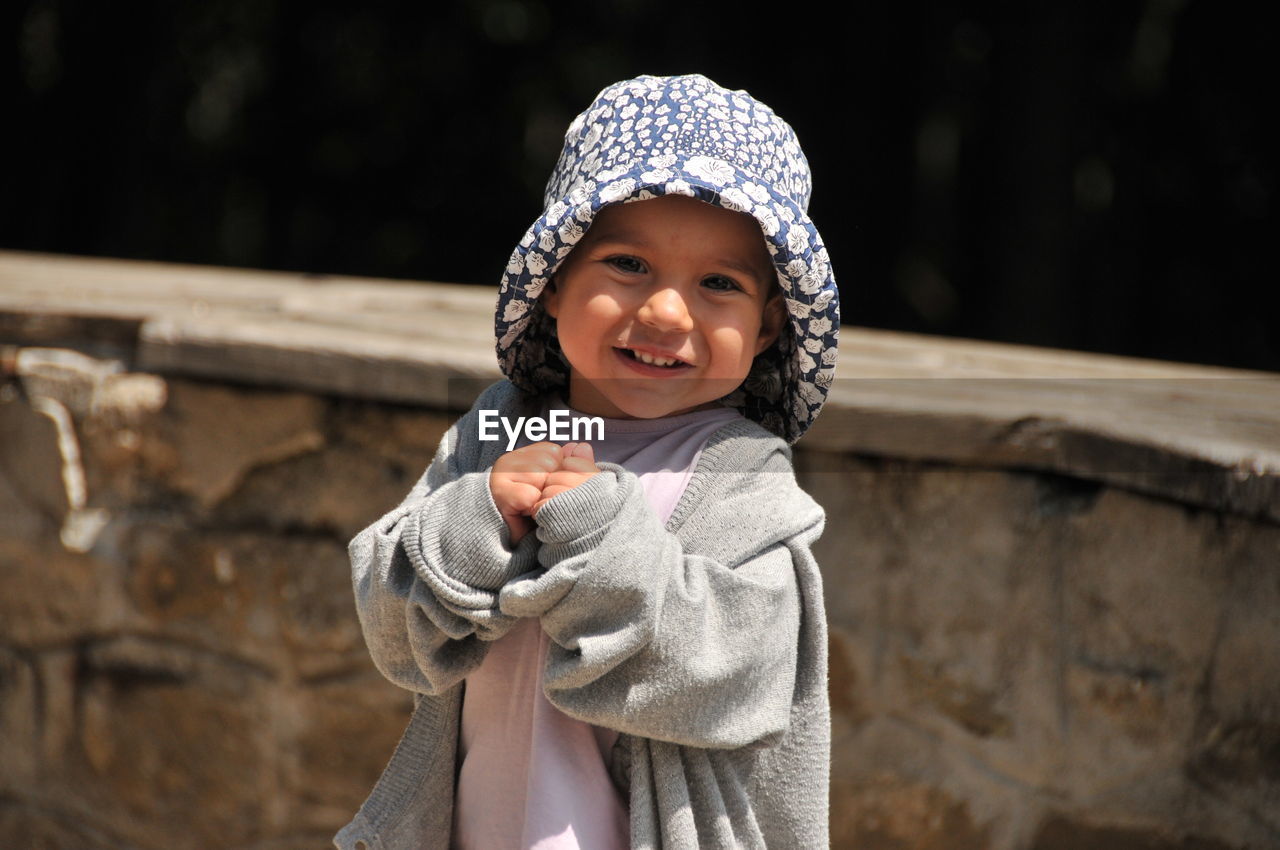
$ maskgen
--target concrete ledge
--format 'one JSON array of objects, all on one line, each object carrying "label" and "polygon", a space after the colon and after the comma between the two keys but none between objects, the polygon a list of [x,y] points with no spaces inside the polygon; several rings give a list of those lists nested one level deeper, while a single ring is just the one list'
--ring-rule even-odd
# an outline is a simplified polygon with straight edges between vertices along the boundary
[{"label": "concrete ledge", "polygon": [[[822,416],[804,440],[804,447],[1006,469],[1023,468],[1064,473],[1219,510],[1280,521],[1280,375],[1265,373],[844,327],[839,377]],[[0,344],[73,346],[121,358],[130,369],[457,410],[467,405],[482,386],[499,377],[491,345],[494,292],[485,287],[306,275],[0,251]]]}]

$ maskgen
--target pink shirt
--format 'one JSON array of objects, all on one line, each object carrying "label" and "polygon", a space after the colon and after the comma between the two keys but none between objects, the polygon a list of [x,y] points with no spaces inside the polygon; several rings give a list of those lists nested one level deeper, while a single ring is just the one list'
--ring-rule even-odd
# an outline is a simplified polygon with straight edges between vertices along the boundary
[{"label": "pink shirt", "polygon": [[[459,745],[460,768],[455,799],[452,846],[461,850],[525,850],[623,850],[629,846],[628,805],[607,772],[618,732],[573,719],[559,711],[546,698],[540,685],[550,640],[536,619],[524,619],[491,647],[482,665],[466,679]],[[617,463],[638,476],[648,503],[664,524],[669,518],[688,483],[706,439],[720,427],[741,415],[727,407],[650,420],[604,419],[604,440],[592,440],[596,460]],[[557,399],[551,402],[556,409],[568,408]]]}]

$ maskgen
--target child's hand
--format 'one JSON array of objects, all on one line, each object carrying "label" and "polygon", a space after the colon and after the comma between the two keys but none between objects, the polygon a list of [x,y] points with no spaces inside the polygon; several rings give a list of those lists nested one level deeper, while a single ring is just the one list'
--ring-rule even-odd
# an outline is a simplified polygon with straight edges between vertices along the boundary
[{"label": "child's hand", "polygon": [[564,450],[555,443],[539,442],[504,454],[496,460],[489,475],[489,485],[494,502],[507,525],[513,545],[519,542],[533,527],[532,515],[543,500],[543,491],[551,474],[560,468]]},{"label": "child's hand", "polygon": [[593,449],[589,443],[567,443],[563,449],[559,468],[548,475],[543,487],[541,497],[533,505],[534,516],[548,500],[560,493],[578,486],[601,471],[595,466]]}]

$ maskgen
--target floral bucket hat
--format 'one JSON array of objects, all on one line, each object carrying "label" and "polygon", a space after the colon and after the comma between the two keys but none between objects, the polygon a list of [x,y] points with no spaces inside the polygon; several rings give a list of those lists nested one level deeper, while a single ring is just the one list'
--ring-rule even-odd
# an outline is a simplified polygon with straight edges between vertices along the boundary
[{"label": "floral bucket hat", "polygon": [[825,246],[806,212],[812,190],[808,164],[791,127],[766,106],[743,91],[728,91],[700,74],[674,77],[645,76],[608,86],[568,128],[562,153],[545,191],[545,212],[528,230],[509,259],[500,287],[496,315],[497,352],[501,368],[513,384],[530,393],[563,391],[570,372],[555,335],[555,323],[537,301],[552,274],[585,233],[597,213],[605,206],[681,194],[756,218],[775,267],[790,321],[775,344],[757,356],[743,385],[723,401],[791,443],[798,439],[817,416],[834,378],[839,318],[838,293]]}]

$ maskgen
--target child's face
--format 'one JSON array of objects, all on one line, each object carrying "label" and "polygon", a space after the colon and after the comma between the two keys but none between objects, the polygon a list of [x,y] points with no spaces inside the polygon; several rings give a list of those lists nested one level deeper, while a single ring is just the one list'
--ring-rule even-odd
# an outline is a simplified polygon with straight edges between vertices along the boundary
[{"label": "child's face", "polygon": [[557,337],[571,367],[568,403],[581,412],[615,418],[656,418],[703,408],[736,389],[748,374],[753,358],[776,340],[785,317],[776,276],[757,223],[751,217],[683,196],[663,197],[604,208],[556,274],[554,285],[541,296],[547,312],[557,320]]}]

